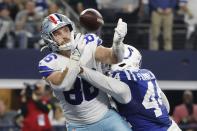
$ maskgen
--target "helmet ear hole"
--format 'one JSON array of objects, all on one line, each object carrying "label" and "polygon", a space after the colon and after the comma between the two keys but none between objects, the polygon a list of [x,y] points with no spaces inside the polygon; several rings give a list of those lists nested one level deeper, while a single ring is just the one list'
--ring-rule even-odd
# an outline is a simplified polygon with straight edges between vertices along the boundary
[{"label": "helmet ear hole", "polygon": [[118,65],[118,66],[122,67],[126,65],[126,63],[122,63]]},{"label": "helmet ear hole", "polygon": [[69,28],[70,32],[73,30],[73,29],[71,25],[69,24],[67,25],[65,25]]}]

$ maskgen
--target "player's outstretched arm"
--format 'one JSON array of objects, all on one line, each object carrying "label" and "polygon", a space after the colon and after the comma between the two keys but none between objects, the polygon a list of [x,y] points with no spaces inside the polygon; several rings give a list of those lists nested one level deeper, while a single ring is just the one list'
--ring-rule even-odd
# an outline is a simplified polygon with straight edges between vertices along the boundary
[{"label": "player's outstretched arm", "polygon": [[115,64],[121,62],[124,56],[124,46],[123,42],[125,35],[126,37],[127,31],[127,23],[123,22],[122,19],[119,19],[117,26],[115,29],[115,31],[113,39],[113,43],[112,48],[106,48],[102,46],[97,47],[96,51],[96,55],[95,56],[97,60],[103,62],[101,63],[111,64]]},{"label": "player's outstretched arm", "polygon": [[110,95],[119,102],[124,104],[128,103],[131,99],[131,95],[130,90],[127,84],[124,83],[116,79],[106,76],[99,72],[85,67],[82,67],[83,71],[81,74],[82,79],[83,78],[97,88],[98,88],[103,91],[109,94]]},{"label": "player's outstretched arm", "polygon": [[71,55],[70,57],[68,66],[61,72],[60,71],[52,73],[51,75],[47,77],[47,81],[48,81],[52,84],[55,89],[64,90],[69,90],[71,89],[74,82],[75,82],[76,78],[80,71],[79,62],[80,57],[83,50],[84,46],[81,45],[79,48],[78,43],[83,42],[84,36],[85,35],[77,34],[77,35],[75,39],[74,38],[74,34],[71,34],[72,40],[70,41],[74,43],[72,44],[76,44],[76,48],[71,51]]},{"label": "player's outstretched arm", "polygon": [[112,46],[113,54],[116,56],[117,60],[118,63],[122,61],[124,56],[124,46],[123,41],[127,33],[127,23],[123,22],[121,18],[118,20],[117,28],[116,26],[115,31],[113,39],[113,44]]},{"label": "player's outstretched arm", "polygon": [[46,80],[51,84],[54,89],[59,90],[70,90],[72,87],[73,83],[74,83],[76,78],[80,71],[79,65],[78,62],[75,61],[70,59],[69,61],[69,65],[64,70],[60,72],[60,71],[53,72],[52,74],[48,76]]}]

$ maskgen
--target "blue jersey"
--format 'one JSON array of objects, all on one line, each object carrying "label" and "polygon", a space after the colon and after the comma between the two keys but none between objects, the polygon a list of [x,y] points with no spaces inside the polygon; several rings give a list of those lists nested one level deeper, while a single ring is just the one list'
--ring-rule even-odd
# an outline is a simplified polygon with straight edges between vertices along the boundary
[{"label": "blue jersey", "polygon": [[112,77],[117,78],[129,85],[130,90],[132,95],[132,99],[129,103],[125,104],[123,104],[116,102],[117,104],[118,109],[121,115],[125,117],[127,120],[132,126],[135,131],[166,131],[170,126],[172,122],[169,118],[168,112],[165,106],[162,102],[161,93],[162,92],[157,83],[154,74],[150,71],[146,69],[141,69],[137,70],[130,70],[118,71],[112,72]]}]

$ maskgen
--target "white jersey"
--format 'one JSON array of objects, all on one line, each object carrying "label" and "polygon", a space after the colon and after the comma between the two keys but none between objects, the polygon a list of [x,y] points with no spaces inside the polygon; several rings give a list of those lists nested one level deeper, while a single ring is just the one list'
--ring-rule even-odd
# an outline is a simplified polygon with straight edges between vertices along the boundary
[{"label": "white jersey", "polygon": [[[73,86],[74,86],[71,90],[67,91],[63,91],[56,90],[52,86],[55,95],[60,102],[61,105],[63,109],[66,119],[68,122],[84,124],[88,124],[93,123],[99,120],[105,115],[108,110],[109,105],[109,101],[107,95],[103,92],[95,88],[86,81],[82,79],[78,76]],[[97,37],[93,34],[87,34],[85,37],[84,41],[86,42],[86,46],[82,55],[80,61],[82,65],[92,69],[94,69],[98,71],[102,71],[101,70],[100,62],[95,61],[95,55],[96,47],[102,43],[102,41]],[[39,70],[41,74],[45,77],[49,76],[52,72],[57,71],[61,71],[65,69],[68,64],[69,60],[69,58],[63,56],[56,53],[51,53],[41,60],[39,64]]]}]

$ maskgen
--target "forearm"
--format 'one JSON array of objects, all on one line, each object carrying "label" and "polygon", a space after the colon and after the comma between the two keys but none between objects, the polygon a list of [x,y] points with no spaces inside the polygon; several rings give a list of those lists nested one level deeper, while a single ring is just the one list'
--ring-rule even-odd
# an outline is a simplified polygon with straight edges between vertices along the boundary
[{"label": "forearm", "polygon": [[80,66],[79,68],[78,62],[74,62],[76,63],[69,64],[68,67],[64,68],[66,69],[64,70],[59,74],[55,76],[54,75],[51,81],[49,79],[50,83],[55,90],[70,90],[76,79],[76,78],[80,71]]},{"label": "forearm", "polygon": [[102,62],[100,63],[109,64],[116,64],[118,62],[116,56],[113,52],[112,48],[108,48],[101,46],[100,46],[96,48],[95,58],[96,60]]},{"label": "forearm", "polygon": [[131,99],[131,95],[129,87],[124,83],[116,79],[108,77],[97,71],[92,70],[85,67],[81,67],[83,68],[83,74],[82,72],[81,77],[90,83],[97,88],[98,88],[103,91],[109,94],[110,95],[119,102],[122,103],[128,103]]},{"label": "forearm", "polygon": [[116,61],[116,63],[118,63],[122,61],[124,57],[124,44],[122,42],[119,44],[113,44],[112,49],[112,56],[115,57]]}]

